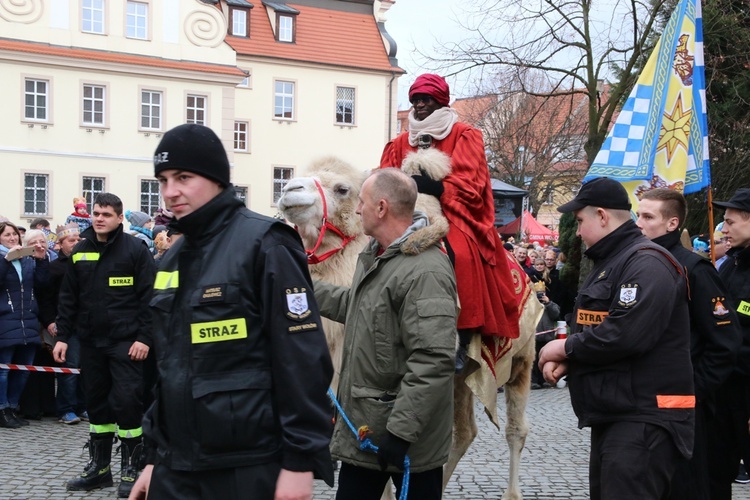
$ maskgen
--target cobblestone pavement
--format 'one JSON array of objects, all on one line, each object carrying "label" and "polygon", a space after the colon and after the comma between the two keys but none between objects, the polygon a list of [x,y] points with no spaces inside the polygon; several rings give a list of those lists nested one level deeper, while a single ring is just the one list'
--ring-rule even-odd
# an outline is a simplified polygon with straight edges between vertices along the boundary
[{"label": "cobblestone pavement", "polygon": [[[66,426],[51,418],[45,418],[41,421],[32,421],[31,426],[15,430],[0,428],[0,499],[79,499],[116,498],[115,486],[87,493],[68,493],[65,489],[65,480],[79,473],[88,457],[82,454],[81,447],[87,438],[88,426],[84,424]],[[525,499],[588,499],[587,475],[589,430],[578,430],[570,404],[567,389],[545,389],[531,392],[527,413],[530,431],[522,457],[521,472],[521,488]],[[484,415],[482,409],[477,405],[479,435],[458,467],[446,490],[445,500],[499,499],[507,485],[508,452],[503,432],[498,431]],[[333,500],[335,490],[327,488],[322,482],[316,482],[315,500]],[[734,499],[750,499],[750,485],[734,484]],[[505,401],[500,398],[498,411],[504,425]],[[119,474],[119,457],[113,457],[114,473]]]}]

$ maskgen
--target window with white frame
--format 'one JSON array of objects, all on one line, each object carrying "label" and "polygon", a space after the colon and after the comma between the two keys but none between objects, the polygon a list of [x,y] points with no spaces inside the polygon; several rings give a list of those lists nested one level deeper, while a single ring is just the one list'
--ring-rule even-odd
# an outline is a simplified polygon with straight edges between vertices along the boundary
[{"label": "window with white frame", "polygon": [[293,177],[294,169],[291,167],[274,167],[273,190],[273,204],[277,203],[281,196],[282,191],[285,186]]},{"label": "window with white frame", "polygon": [[245,121],[234,121],[234,150],[240,152],[249,152],[249,123]]},{"label": "window with white frame", "polygon": [[355,105],[355,89],[351,87],[344,87],[336,86],[336,124],[353,125],[355,117],[354,107]]},{"label": "window with white frame", "polygon": [[126,37],[131,38],[146,40],[148,37],[148,4],[141,2],[128,0],[127,3],[126,26]]},{"label": "window with white frame", "polygon": [[186,122],[201,125],[206,125],[206,97],[197,95],[187,95],[187,111]]},{"label": "window with white frame", "polygon": [[250,87],[250,76],[246,76],[237,86],[240,87],[246,88]]},{"label": "window with white frame", "polygon": [[144,179],[140,181],[140,211],[152,216],[161,205],[161,199],[159,181]]},{"label": "window with white frame", "polygon": [[105,107],[106,87],[99,85],[83,84],[83,121],[84,125],[105,126]]},{"label": "window with white frame", "polygon": [[25,81],[25,105],[24,118],[30,120],[48,121],[48,96],[49,82],[45,80],[27,78]]},{"label": "window with white frame", "polygon": [[230,8],[231,24],[231,35],[244,37],[248,36],[248,25],[247,21],[248,17],[248,11],[243,9],[234,8]]},{"label": "window with white frame", "polygon": [[278,41],[291,43],[294,42],[294,31],[295,17],[290,15],[277,14],[277,27]]},{"label": "window with white frame", "polygon": [[235,192],[235,196],[240,200],[241,200],[246,207],[248,206],[248,201],[247,196],[248,192],[248,188],[244,186],[234,186]]},{"label": "window with white frame", "polygon": [[294,82],[282,81],[275,81],[275,96],[274,117],[284,119],[294,119],[294,94],[295,86]]},{"label": "window with white frame", "polygon": [[104,14],[105,4],[104,0],[82,0],[82,23],[81,27],[83,32],[99,34],[104,34]]},{"label": "window with white frame", "polygon": [[140,125],[142,129],[155,130],[161,130],[162,104],[162,91],[142,90],[141,93],[141,116]]},{"label": "window with white frame", "polygon": [[88,177],[84,176],[82,179],[82,192],[83,196],[86,200],[89,210],[93,209],[93,202],[97,195],[105,191],[105,178],[101,177]]},{"label": "window with white frame", "polygon": [[24,215],[47,215],[49,204],[49,175],[45,174],[40,174],[26,173],[24,176]]}]

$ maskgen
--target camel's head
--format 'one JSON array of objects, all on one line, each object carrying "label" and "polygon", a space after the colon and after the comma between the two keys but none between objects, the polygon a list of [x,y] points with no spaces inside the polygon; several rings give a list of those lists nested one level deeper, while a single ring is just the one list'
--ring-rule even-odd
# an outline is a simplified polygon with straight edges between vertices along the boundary
[{"label": "camel's head", "polygon": [[296,226],[305,243],[316,240],[321,229],[324,210],[320,193],[315,183],[316,179],[320,184],[325,198],[328,220],[346,235],[359,235],[362,231],[360,220],[355,211],[358,201],[358,194],[366,175],[339,158],[329,156],[313,161],[305,170],[306,176],[291,179],[282,190],[282,195],[278,202],[279,209],[287,220]]}]

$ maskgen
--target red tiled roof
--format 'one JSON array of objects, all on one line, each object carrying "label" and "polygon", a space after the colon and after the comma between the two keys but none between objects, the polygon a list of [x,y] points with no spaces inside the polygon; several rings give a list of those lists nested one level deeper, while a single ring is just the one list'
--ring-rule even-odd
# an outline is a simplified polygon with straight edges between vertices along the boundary
[{"label": "red tiled roof", "polygon": [[458,98],[450,106],[457,111],[460,121],[467,123],[473,126],[477,126],[480,121],[485,117],[485,115],[497,105],[497,95],[488,95],[466,98]]},{"label": "red tiled roof", "polygon": [[27,53],[57,56],[78,59],[116,63],[138,66],[145,66],[208,73],[215,73],[242,77],[246,74],[235,66],[213,64],[188,61],[179,61],[153,57],[87,49],[64,47],[40,43],[12,40],[6,40],[0,39],[0,50],[4,50]]},{"label": "red tiled roof", "polygon": [[402,69],[391,65],[373,15],[332,10],[288,3],[292,7],[301,12],[296,16],[295,29],[295,43],[277,42],[264,7],[258,4],[250,13],[250,37],[227,36],[226,41],[239,55],[258,56],[391,72],[404,73]]}]

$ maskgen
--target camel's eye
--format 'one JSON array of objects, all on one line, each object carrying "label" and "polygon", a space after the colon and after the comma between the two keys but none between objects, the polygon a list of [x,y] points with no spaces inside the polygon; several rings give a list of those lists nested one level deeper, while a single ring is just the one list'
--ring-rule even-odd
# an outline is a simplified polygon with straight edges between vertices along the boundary
[{"label": "camel's eye", "polygon": [[346,196],[349,192],[350,190],[349,186],[343,185],[337,185],[334,187],[334,191],[337,196],[341,196],[342,197]]}]

